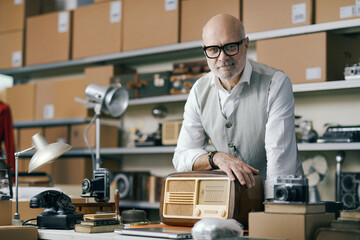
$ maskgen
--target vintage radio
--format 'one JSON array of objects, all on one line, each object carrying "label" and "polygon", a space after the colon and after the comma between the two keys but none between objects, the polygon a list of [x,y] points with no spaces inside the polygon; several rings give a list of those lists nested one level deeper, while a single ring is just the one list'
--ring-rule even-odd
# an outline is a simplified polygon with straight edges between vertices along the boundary
[{"label": "vintage radio", "polygon": [[176,145],[178,139],[182,124],[182,121],[168,121],[170,122],[166,122],[162,123],[162,132],[161,130],[162,138],[162,145]]},{"label": "vintage radio", "polygon": [[167,225],[188,226],[192,226],[198,221],[204,218],[234,219],[238,221],[247,229],[248,223],[248,213],[251,211],[263,211],[264,194],[262,181],[259,175],[254,176],[256,182],[255,187],[249,188],[240,185],[238,181],[232,182],[223,171],[194,171],[192,172],[180,172],[171,174],[165,178],[163,183],[160,207],[160,217],[162,222]]}]

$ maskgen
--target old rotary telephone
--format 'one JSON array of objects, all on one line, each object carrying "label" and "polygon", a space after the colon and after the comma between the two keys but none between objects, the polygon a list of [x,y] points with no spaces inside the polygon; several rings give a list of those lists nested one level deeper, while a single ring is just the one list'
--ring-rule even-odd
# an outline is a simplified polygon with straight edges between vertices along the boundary
[{"label": "old rotary telephone", "polygon": [[45,208],[43,213],[39,214],[37,217],[37,224],[39,228],[45,228],[68,229],[73,229],[75,224],[77,220],[82,220],[83,214],[75,213],[76,207],[72,203],[70,197],[63,193],[55,190],[48,190],[38,194],[31,198],[30,203],[30,208]]}]

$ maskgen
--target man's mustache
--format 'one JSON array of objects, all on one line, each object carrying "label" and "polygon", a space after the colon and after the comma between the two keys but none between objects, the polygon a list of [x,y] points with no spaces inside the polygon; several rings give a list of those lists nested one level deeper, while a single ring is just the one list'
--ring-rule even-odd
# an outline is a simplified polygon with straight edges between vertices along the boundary
[{"label": "man's mustache", "polygon": [[217,65],[218,68],[222,67],[235,65],[235,61],[233,60],[227,60],[221,64]]}]

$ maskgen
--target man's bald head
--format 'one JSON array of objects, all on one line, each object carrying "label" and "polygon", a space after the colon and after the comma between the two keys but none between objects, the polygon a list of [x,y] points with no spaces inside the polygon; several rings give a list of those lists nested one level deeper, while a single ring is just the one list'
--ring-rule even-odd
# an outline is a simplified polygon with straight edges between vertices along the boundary
[{"label": "man's bald head", "polygon": [[214,38],[211,36],[218,35],[231,35],[235,36],[239,38],[239,40],[245,38],[245,33],[243,25],[240,20],[231,15],[225,14],[220,14],[211,18],[204,26],[202,35],[204,42],[209,38]]}]

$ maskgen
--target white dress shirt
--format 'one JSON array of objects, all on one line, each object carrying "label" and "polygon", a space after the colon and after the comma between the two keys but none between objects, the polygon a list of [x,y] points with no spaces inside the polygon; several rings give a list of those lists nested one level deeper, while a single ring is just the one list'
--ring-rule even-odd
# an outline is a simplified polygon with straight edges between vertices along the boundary
[{"label": "white dress shirt", "polygon": [[[265,146],[267,158],[267,178],[265,181],[265,198],[273,198],[273,186],[277,176],[291,175],[295,175],[297,164],[297,151],[294,127],[294,99],[290,79],[282,71],[277,71],[273,76],[270,87],[267,107],[268,119],[265,131]],[[201,155],[206,153],[207,137],[200,120],[200,110],[196,100],[196,82],[189,94],[185,107],[183,125],[179,137],[173,160],[173,164],[177,171],[192,171],[193,165],[196,159]],[[252,71],[252,66],[247,59],[245,67],[239,82],[233,89],[229,91],[223,88],[218,77],[212,74],[211,81],[218,89],[218,93],[222,113],[227,119],[233,111],[238,101],[242,101],[239,96],[243,88],[244,84],[249,84]]]}]

